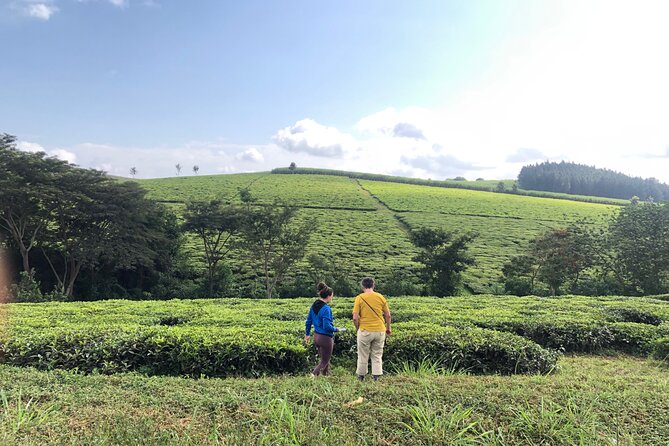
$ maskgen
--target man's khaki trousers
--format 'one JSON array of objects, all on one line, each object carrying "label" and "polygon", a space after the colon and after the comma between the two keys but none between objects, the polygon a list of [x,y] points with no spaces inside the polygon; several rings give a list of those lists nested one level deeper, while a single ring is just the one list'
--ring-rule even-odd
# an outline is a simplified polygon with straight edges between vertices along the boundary
[{"label": "man's khaki trousers", "polygon": [[365,376],[368,372],[368,362],[371,355],[372,371],[372,375],[383,375],[382,361],[383,351],[386,336],[386,332],[380,332],[358,331],[357,336],[357,348],[358,354],[357,369],[356,373],[360,376]]}]

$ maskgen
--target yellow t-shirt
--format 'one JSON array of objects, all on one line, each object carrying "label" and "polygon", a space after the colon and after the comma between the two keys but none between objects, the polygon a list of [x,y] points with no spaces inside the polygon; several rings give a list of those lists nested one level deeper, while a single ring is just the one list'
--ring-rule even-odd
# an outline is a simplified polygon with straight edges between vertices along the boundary
[{"label": "yellow t-shirt", "polygon": [[359,313],[359,330],[373,332],[385,332],[386,328],[385,324],[384,311],[389,311],[387,302],[382,294],[375,292],[369,293],[362,293],[357,296],[354,303],[353,313]]}]

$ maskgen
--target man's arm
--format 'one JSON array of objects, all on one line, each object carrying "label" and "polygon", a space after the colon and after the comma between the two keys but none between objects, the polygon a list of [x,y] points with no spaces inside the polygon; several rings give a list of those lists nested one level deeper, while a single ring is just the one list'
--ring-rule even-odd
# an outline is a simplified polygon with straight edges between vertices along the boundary
[{"label": "man's arm", "polygon": [[389,310],[384,310],[384,315],[386,326],[386,334],[389,335],[392,333],[391,328],[391,315]]},{"label": "man's arm", "polygon": [[359,313],[355,312],[353,314],[353,321],[356,331],[356,333],[359,329]]}]

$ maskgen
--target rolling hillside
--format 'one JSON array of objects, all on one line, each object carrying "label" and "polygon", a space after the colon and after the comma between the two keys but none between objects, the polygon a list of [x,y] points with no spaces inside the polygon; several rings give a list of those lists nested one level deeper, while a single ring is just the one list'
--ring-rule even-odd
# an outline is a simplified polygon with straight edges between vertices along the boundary
[{"label": "rolling hillside", "polygon": [[[252,173],[227,175],[181,177],[140,181],[152,198],[165,202],[179,214],[187,201],[220,198],[227,202],[239,202],[237,189],[248,188],[260,204],[270,203],[278,197],[299,208],[302,216],[316,216],[319,222],[318,230],[311,240],[308,252],[321,254],[333,259],[355,280],[364,275],[376,276],[380,287],[402,274],[414,275],[417,265],[411,260],[417,252],[409,240],[409,231],[422,227],[439,227],[456,232],[475,230],[480,234],[470,249],[478,263],[464,274],[466,288],[475,293],[489,293],[496,289],[503,264],[521,251],[528,241],[548,228],[560,227],[583,218],[601,223],[615,209],[614,205],[498,193],[457,188],[434,187],[396,182],[378,181],[335,175]],[[243,281],[252,281],[254,273],[245,268],[245,261],[233,253],[228,263]],[[201,247],[193,237],[187,243],[196,263]],[[308,276],[308,265],[304,261],[293,274],[293,279]]]}]

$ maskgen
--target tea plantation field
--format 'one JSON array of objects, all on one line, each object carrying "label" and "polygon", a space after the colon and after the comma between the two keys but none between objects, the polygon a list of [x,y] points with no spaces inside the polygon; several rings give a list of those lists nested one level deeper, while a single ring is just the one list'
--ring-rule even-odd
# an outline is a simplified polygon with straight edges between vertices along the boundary
[{"label": "tea plantation field", "polygon": [[351,330],[337,335],[332,377],[312,379],[305,376],[316,361],[312,347],[302,344],[303,321],[312,299],[219,299],[156,301],[109,301],[2,305],[4,323],[0,335],[0,445],[243,445],[254,444],[281,445],[325,444],[340,445],[657,445],[669,443],[669,301],[650,298],[465,296],[454,298],[405,297],[388,299],[395,323],[384,354],[385,376],[378,382],[358,382],[354,376],[355,352],[350,314],[352,299],[336,297],[332,304],[336,324]]},{"label": "tea plantation field", "polygon": [[[0,345],[0,358],[3,363],[47,369],[62,368],[105,373],[136,371],[157,375],[218,376],[238,375],[251,376],[282,373],[301,374],[308,370],[313,352],[302,344],[304,320],[312,299],[251,300],[247,299],[147,301],[112,301],[8,305],[9,320]],[[618,352],[639,355],[664,355],[669,334],[669,302],[653,299],[610,297],[591,298],[579,297],[546,298],[528,297],[468,296],[448,299],[422,298],[390,298],[389,303],[394,316],[393,335],[387,340],[387,352],[391,362],[398,363],[429,359],[438,363],[439,367],[471,373],[545,373],[556,367],[559,352]],[[350,319],[352,299],[338,297],[333,305],[335,322],[350,329],[337,335],[335,354],[341,358],[354,359],[355,337]]]},{"label": "tea plantation field", "polygon": [[[480,235],[471,245],[471,251],[478,263],[463,275],[467,289],[475,293],[489,293],[498,290],[502,266],[513,256],[519,254],[531,239],[549,228],[561,227],[584,219],[600,225],[617,207],[611,205],[479,191],[366,180],[330,175],[289,175],[256,173],[252,174],[182,177],[140,181],[151,197],[166,202],[179,214],[187,201],[220,198],[227,202],[238,203],[238,188],[248,188],[261,204],[270,203],[278,197],[299,208],[301,215],[315,217],[320,224],[308,247],[308,253],[328,253],[356,282],[363,274],[376,277],[380,288],[402,274],[415,275],[417,265],[411,260],[417,252],[409,240],[409,231],[422,227],[442,228],[460,233],[475,229]],[[233,253],[227,261],[243,283],[251,283],[255,276],[239,253]],[[202,248],[198,240],[190,238],[188,244],[193,263],[202,267]],[[290,276],[293,280],[307,277],[308,264],[302,261]]]}]

